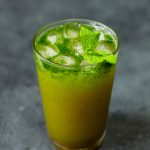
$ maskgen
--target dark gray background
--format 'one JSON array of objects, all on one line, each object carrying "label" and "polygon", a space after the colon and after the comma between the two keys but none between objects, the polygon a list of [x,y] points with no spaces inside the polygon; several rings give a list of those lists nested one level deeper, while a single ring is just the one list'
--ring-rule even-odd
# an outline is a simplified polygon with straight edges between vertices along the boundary
[{"label": "dark gray background", "polygon": [[120,41],[120,52],[115,81],[113,90],[110,117],[107,135],[102,150],[150,150],[150,1],[148,0],[63,0],[0,0],[0,150],[47,150],[51,149],[51,145],[49,144],[44,123],[38,87],[31,45],[31,40],[35,32],[42,26],[47,23],[61,19],[70,18],[86,18],[96,20],[111,26],[119,35]]}]

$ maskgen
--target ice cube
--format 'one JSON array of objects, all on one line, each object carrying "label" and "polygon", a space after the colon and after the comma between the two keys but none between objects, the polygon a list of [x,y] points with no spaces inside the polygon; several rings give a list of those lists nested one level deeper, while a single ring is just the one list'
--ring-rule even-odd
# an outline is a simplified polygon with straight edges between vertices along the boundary
[{"label": "ice cube", "polygon": [[52,44],[54,44],[58,41],[59,41],[63,39],[62,34],[54,31],[54,32],[48,34],[47,36],[47,40]]},{"label": "ice cube", "polygon": [[105,44],[105,43],[101,41],[100,43],[99,41],[99,43],[95,50],[97,51],[101,51],[112,52],[111,47],[107,44]]},{"label": "ice cube", "polygon": [[72,23],[68,24],[67,23],[64,27],[64,33],[63,33],[65,38],[69,38],[69,39],[73,38],[77,38],[79,35],[79,24],[75,22]]},{"label": "ice cube", "polygon": [[73,44],[72,47],[77,53],[77,54],[82,55],[83,53],[82,44],[79,42],[77,42]]},{"label": "ice cube", "polygon": [[68,29],[66,32],[67,37],[70,38],[77,38],[78,36],[78,32],[72,29]]},{"label": "ice cube", "polygon": [[66,26],[66,29],[64,31],[64,37],[67,38],[71,39],[78,38],[79,34],[79,30],[78,32],[77,30],[72,28],[67,28]]},{"label": "ice cube", "polygon": [[116,49],[116,44],[117,46],[116,42],[115,37],[114,39],[113,35],[107,33],[107,34],[102,33],[100,37],[100,41],[96,49],[99,50],[107,51],[113,53]]},{"label": "ice cube", "polygon": [[55,44],[57,40],[57,35],[48,35],[47,40],[48,38],[48,42],[49,41],[53,44]]},{"label": "ice cube", "polygon": [[85,61],[87,60],[82,60],[80,64],[82,66],[88,65],[89,64]]},{"label": "ice cube", "polygon": [[103,31],[100,31],[101,34],[100,35],[99,39],[100,41],[104,40],[104,35]]},{"label": "ice cube", "polygon": [[44,46],[44,49],[40,50],[40,54],[44,57],[46,58],[56,56],[58,54],[58,50],[53,47],[48,46]]},{"label": "ice cube", "polygon": [[73,57],[67,56],[62,56],[64,55],[60,56],[56,56],[58,57],[54,58],[54,62],[61,64],[68,65],[74,65],[75,63],[75,59]]}]

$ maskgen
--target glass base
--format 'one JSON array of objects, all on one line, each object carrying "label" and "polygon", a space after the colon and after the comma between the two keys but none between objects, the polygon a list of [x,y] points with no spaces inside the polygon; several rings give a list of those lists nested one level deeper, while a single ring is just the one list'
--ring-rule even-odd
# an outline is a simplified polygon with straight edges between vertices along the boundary
[{"label": "glass base", "polygon": [[103,143],[106,132],[104,132],[100,139],[95,143],[94,144],[87,147],[76,148],[72,148],[66,147],[62,145],[61,145],[58,143],[54,142],[54,150],[95,150],[101,147]]}]

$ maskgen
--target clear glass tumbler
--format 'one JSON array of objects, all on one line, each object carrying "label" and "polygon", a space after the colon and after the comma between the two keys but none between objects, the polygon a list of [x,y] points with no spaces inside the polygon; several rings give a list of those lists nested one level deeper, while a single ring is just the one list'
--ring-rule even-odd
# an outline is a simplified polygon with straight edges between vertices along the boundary
[{"label": "clear glass tumbler", "polygon": [[41,55],[36,48],[35,44],[38,37],[49,29],[54,27],[68,22],[77,21],[88,24],[93,24],[100,28],[103,28],[111,33],[116,41],[117,45],[114,55],[117,55],[118,51],[118,40],[117,36],[113,30],[105,25],[95,21],[80,19],[73,19],[69,20],[65,20],[52,23],[45,26],[38,31],[35,35],[33,39],[33,47],[38,77],[40,90],[41,93],[45,118],[47,128],[49,137],[54,145],[59,149],[95,149],[101,145],[105,136],[108,116],[109,106],[114,78],[115,69],[115,65],[104,63],[88,65],[77,67],[60,65],[50,61],[42,56]]}]

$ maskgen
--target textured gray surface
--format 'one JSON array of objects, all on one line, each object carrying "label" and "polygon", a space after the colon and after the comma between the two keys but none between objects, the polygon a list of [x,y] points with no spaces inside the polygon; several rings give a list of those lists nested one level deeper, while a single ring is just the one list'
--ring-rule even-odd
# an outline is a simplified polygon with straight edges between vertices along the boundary
[{"label": "textured gray surface", "polygon": [[107,135],[102,150],[150,150],[150,66],[150,8],[149,10],[150,0],[100,0],[81,0],[83,1],[59,0],[0,0],[0,150],[47,150],[51,149],[51,145],[49,144],[44,123],[42,110],[40,100],[39,91],[37,87],[37,80],[33,60],[33,56],[31,48],[31,39],[36,30],[46,23],[57,20],[67,18],[87,18],[100,21],[110,26],[118,32],[120,37],[120,52],[112,98],[110,118]]}]

